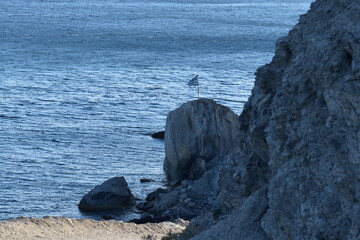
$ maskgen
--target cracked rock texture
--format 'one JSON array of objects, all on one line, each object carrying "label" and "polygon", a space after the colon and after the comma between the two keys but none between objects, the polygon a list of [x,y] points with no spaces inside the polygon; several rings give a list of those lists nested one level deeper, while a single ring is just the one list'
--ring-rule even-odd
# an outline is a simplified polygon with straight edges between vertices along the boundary
[{"label": "cracked rock texture", "polygon": [[218,200],[221,216],[215,216],[211,225],[192,239],[274,239],[279,240],[302,239],[360,239],[360,141],[360,1],[348,0],[319,0],[312,4],[308,13],[300,18],[299,23],[290,31],[289,35],[278,40],[274,58],[270,63],[258,69],[254,89],[240,116],[240,143],[238,148],[226,157],[220,169]]}]

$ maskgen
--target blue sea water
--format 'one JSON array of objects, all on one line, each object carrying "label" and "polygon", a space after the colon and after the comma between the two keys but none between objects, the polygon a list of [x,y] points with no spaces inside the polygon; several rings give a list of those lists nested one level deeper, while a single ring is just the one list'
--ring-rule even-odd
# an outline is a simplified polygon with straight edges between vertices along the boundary
[{"label": "blue sea water", "polygon": [[[227,105],[239,115],[252,89],[255,69],[271,60],[276,39],[286,34],[298,20],[298,15],[306,12],[312,0],[104,0],[0,0],[0,220],[23,216],[63,216],[79,218],[97,218],[97,216],[81,213],[76,206],[81,197],[96,185],[113,176],[125,176],[134,195],[139,198],[144,198],[148,192],[162,186],[165,182],[162,166],[164,155],[163,142],[151,138],[149,134],[163,129],[167,113],[186,101],[196,98],[197,92],[186,84],[195,74],[199,75],[201,97],[213,98],[219,103]],[[129,220],[134,215],[127,212],[117,214],[117,219]],[[139,178],[151,178],[156,182],[141,184]]]}]

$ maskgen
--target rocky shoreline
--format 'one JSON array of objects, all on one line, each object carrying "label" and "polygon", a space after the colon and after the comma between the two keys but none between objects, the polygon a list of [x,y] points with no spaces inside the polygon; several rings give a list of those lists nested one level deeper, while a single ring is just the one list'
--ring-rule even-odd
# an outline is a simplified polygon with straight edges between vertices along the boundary
[{"label": "rocky shoreline", "polygon": [[[360,239],[360,140],[360,64],[360,31],[358,24],[360,17],[360,2],[348,0],[317,0],[306,15],[301,16],[299,22],[287,36],[278,40],[274,58],[270,63],[258,69],[254,89],[240,116],[209,99],[200,99],[186,103],[168,114],[164,137],[165,151],[164,170],[169,182],[169,188],[157,190],[135,206],[142,212],[142,218],[133,221],[138,223],[157,222],[181,218],[191,220],[181,239],[267,240],[310,239]],[[99,194],[105,198],[114,195]]]},{"label": "rocky shoreline", "polygon": [[[194,239],[244,239],[255,240],[285,239],[359,239],[360,207],[360,99],[359,63],[360,49],[360,30],[357,23],[360,19],[360,2],[347,0],[318,0],[312,4],[308,13],[300,17],[299,23],[290,31],[289,35],[278,40],[275,55],[270,63],[258,69],[252,94],[238,119],[236,129],[220,127],[224,118],[229,125],[228,114],[211,107],[209,113],[198,106],[209,100],[202,99],[186,104],[193,106],[176,109],[180,114],[169,113],[165,137],[166,154],[164,168],[170,183],[174,186],[171,191],[159,193],[155,199],[142,205],[146,211],[155,216],[183,217],[192,220],[188,228]],[[198,129],[201,124],[211,135],[204,134]],[[189,174],[194,168],[198,174]],[[219,146],[214,139],[219,141]]]}]

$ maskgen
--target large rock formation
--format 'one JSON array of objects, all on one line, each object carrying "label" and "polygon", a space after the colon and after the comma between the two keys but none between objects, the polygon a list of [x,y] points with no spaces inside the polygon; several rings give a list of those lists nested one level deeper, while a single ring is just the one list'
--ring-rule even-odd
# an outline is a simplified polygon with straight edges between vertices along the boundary
[{"label": "large rock formation", "polygon": [[137,206],[138,209],[146,212],[140,220],[136,222],[157,221],[164,219],[174,219],[178,218],[189,219],[209,211],[212,207],[216,195],[219,191],[218,185],[219,171],[219,167],[224,159],[224,155],[230,153],[239,143],[239,122],[238,117],[234,112],[210,99],[203,98],[193,101],[184,104],[175,110],[169,113],[166,124],[165,145],[165,149],[166,155],[164,163],[164,168],[167,176],[173,188],[166,190],[160,189],[148,195],[145,202],[141,202]]},{"label": "large rock formation", "polygon": [[97,186],[83,197],[79,203],[78,207],[82,210],[87,211],[107,210],[114,209],[125,208],[131,206],[135,204],[135,199],[129,189],[126,181],[124,177],[115,177],[108,180]]},{"label": "large rock formation", "polygon": [[179,182],[184,179],[189,179],[193,180],[198,179],[202,176],[206,169],[206,163],[210,160],[217,156],[229,153],[233,148],[239,144],[238,139],[238,131],[239,125],[238,116],[227,107],[217,104],[212,100],[203,98],[194,101],[188,102],[168,114],[165,131],[165,153],[164,170],[170,182],[174,183]]},{"label": "large rock formation", "polygon": [[312,4],[311,9],[290,32],[288,36],[278,40],[276,53],[271,63],[262,67],[257,71],[255,86],[240,118],[240,132],[241,142],[237,151],[233,153],[220,171],[218,202],[221,206],[221,218],[214,217],[212,225],[192,239],[219,239],[213,236],[221,236],[221,239],[277,239],[360,239],[360,103],[360,1],[348,0],[319,0]]}]

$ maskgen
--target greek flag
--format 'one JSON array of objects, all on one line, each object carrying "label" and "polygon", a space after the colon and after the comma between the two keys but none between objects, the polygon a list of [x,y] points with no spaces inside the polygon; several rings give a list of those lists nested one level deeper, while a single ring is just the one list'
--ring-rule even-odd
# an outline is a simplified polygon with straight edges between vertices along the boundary
[{"label": "greek flag", "polygon": [[199,85],[198,80],[198,75],[195,76],[195,77],[190,80],[187,84],[189,85],[187,86],[198,86]]}]

